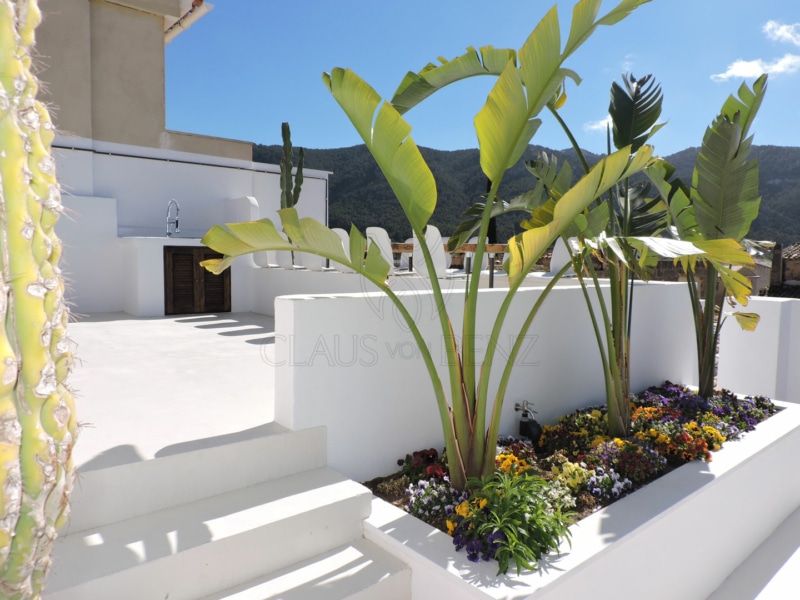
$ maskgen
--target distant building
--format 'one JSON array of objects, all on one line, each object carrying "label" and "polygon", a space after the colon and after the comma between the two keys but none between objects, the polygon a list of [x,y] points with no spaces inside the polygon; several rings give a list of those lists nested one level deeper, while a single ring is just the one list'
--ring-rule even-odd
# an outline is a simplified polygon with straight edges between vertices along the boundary
[{"label": "distant building", "polygon": [[774,247],[773,255],[772,271],[770,281],[770,285],[765,294],[770,297],[777,297],[800,298],[800,241],[782,249],[779,244]]},{"label": "distant building", "polygon": [[[231,278],[218,292],[223,300],[208,302],[211,288],[217,285],[197,265],[202,249],[199,238],[215,224],[269,218],[276,222],[280,201],[280,167],[252,161],[252,143],[166,130],[164,46],[213,7],[202,0],[40,0],[44,19],[37,31],[38,78],[42,81],[40,98],[50,106],[58,133],[53,146],[65,212],[56,229],[64,247],[61,266],[68,283],[67,297],[75,313],[124,312],[137,316],[160,316],[167,312],[252,311],[261,293],[255,281],[266,259],[262,256],[244,257],[234,262]],[[327,224],[328,172],[306,169],[298,212]],[[185,309],[170,310],[172,289],[185,296]],[[176,275],[178,262],[186,263],[183,271]]]}]

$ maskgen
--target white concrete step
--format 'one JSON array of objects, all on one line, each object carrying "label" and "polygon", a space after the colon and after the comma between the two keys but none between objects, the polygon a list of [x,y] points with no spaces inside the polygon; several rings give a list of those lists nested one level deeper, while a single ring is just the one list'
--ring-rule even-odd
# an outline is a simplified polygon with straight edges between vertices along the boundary
[{"label": "white concrete step", "polygon": [[[319,468],[118,522],[74,533],[58,540],[53,555],[53,565],[43,599],[52,600],[193,600],[234,586],[332,549],[348,544],[362,536],[363,520],[370,512],[371,493],[366,488],[327,468]],[[264,462],[285,461],[290,457],[279,455],[272,458],[262,456]],[[205,475],[211,478],[225,474],[209,470]]]},{"label": "white concrete step", "polygon": [[[800,508],[798,508],[757,548],[743,561],[707,600],[787,600],[800,597]],[[753,510],[759,510],[754,505]]]},{"label": "white concrete step", "polygon": [[360,539],[348,545],[327,552],[222,592],[208,596],[204,600],[381,600],[411,600],[411,571],[408,566],[370,542]]},{"label": "white concrete step", "polygon": [[291,431],[275,423],[269,423],[264,428],[264,434],[248,439],[229,441],[227,435],[222,441],[212,438],[182,445],[169,455],[153,459],[86,471],[79,470],[79,478],[71,498],[71,518],[63,534],[72,534],[246,487],[326,465],[326,430],[322,427]]}]

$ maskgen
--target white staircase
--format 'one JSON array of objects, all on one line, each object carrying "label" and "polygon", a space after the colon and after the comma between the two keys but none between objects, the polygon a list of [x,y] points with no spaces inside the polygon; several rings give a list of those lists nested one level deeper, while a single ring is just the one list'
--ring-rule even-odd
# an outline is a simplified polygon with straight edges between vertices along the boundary
[{"label": "white staircase", "polygon": [[325,466],[325,428],[291,432],[274,425],[266,436],[83,473],[73,497],[73,514],[67,530],[61,534],[54,550],[52,567],[43,598],[47,600],[175,600],[357,599],[406,600],[411,599],[411,574],[407,566],[363,538],[363,521],[370,514],[371,492]]}]

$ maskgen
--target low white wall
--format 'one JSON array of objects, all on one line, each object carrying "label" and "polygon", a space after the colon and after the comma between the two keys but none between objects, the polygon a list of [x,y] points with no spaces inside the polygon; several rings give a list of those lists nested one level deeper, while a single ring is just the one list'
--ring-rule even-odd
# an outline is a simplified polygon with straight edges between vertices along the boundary
[{"label": "low white wall", "polygon": [[[301,269],[257,268],[249,274],[253,288],[252,312],[275,316],[275,301],[279,296],[295,295],[338,294],[351,293],[374,292],[379,289],[357,273],[344,273],[336,271],[314,271]],[[395,292],[403,291],[430,290],[430,283],[425,277],[413,276],[393,276],[390,285]],[[441,289],[457,291],[464,289],[465,280],[453,278],[439,281]]]},{"label": "low white wall", "polygon": [[800,300],[780,298],[755,297],[751,299],[748,305],[740,309],[760,314],[760,321],[755,331],[743,331],[732,317],[727,320],[721,331],[717,382],[718,386],[730,389],[739,393],[764,395],[786,401],[800,403],[800,321]]},{"label": "low white wall", "polygon": [[[417,449],[443,446],[440,420],[426,369],[412,338],[389,300],[380,293],[336,296],[289,296],[276,299],[275,418],[282,425],[296,429],[322,425],[327,426],[329,465],[357,481],[396,471],[396,460]],[[504,404],[501,433],[516,433],[519,415],[513,411],[514,402],[532,401],[540,422],[553,422],[562,414],[590,404],[604,402],[603,379],[598,350],[580,287],[574,285],[554,289],[534,322],[517,359]],[[681,382],[697,381],[691,312],[685,284],[651,283],[636,285],[632,348],[632,387],[634,391],[668,379]],[[443,378],[447,374],[440,332],[430,292],[411,292],[403,295],[403,300],[428,341]],[[518,291],[502,334],[491,382],[496,383],[515,332],[542,290],[531,288]],[[505,289],[481,290],[478,314],[477,347],[483,350]],[[462,292],[449,292],[446,299],[454,327],[459,331],[464,300]]]}]

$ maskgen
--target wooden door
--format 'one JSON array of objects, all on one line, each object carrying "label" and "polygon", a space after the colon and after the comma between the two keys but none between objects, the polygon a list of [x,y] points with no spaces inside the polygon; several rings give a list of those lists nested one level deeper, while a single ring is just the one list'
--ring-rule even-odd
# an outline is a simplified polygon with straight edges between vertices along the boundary
[{"label": "wooden door", "polygon": [[219,275],[213,275],[198,264],[203,260],[222,257],[220,254],[204,247],[174,246],[164,246],[164,268],[165,314],[192,314],[231,311],[231,277],[229,269]]}]

